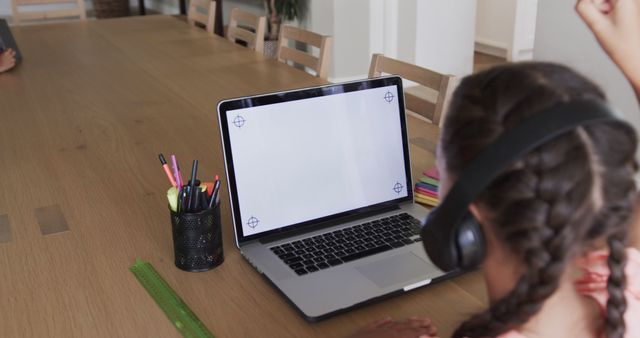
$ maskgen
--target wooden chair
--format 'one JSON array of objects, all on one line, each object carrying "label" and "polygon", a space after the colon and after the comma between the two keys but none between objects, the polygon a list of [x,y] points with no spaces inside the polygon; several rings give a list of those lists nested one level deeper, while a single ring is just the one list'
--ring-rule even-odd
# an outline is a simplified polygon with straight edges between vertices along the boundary
[{"label": "wooden chair", "polygon": [[369,72],[369,77],[375,77],[380,76],[384,73],[397,75],[407,80],[415,82],[422,86],[405,88],[405,103],[406,109],[415,114],[420,118],[429,120],[433,124],[440,126],[442,125],[444,115],[454,89],[458,82],[456,76],[443,74],[408,63],[387,57],[381,54],[373,54]]},{"label": "wooden chair", "polygon": [[[25,21],[41,20],[48,19],[55,19],[77,17],[82,20],[86,20],[86,13],[84,0],[12,0],[13,22],[15,24],[19,24]],[[53,9],[33,11],[18,11],[22,6],[26,7],[36,5],[41,5],[69,4],[69,3],[77,5],[73,8],[63,9]]]},{"label": "wooden chair", "polygon": [[259,17],[251,13],[242,10],[238,8],[233,8],[230,15],[230,19],[226,34],[228,40],[235,43],[238,40],[246,43],[247,47],[256,51],[262,53],[264,49],[264,37],[266,29],[266,16],[261,16]]},{"label": "wooden chair", "polygon": [[[289,62],[303,66],[314,71],[316,76],[326,80],[329,67],[330,60],[329,56],[331,52],[332,42],[332,37],[322,35],[302,29],[290,26],[282,25],[280,28],[277,53],[277,59],[282,62],[289,64]],[[294,45],[298,42],[304,43],[307,50],[312,46],[319,49],[319,53],[317,57],[313,55],[312,50],[307,52],[294,48],[290,47],[290,41],[294,41]]]},{"label": "wooden chair", "polygon": [[214,33],[215,20],[216,8],[216,2],[209,0],[191,0],[189,6],[189,12],[188,10],[187,20],[190,25],[197,27],[200,25],[204,26],[206,31],[211,35],[215,34]]}]

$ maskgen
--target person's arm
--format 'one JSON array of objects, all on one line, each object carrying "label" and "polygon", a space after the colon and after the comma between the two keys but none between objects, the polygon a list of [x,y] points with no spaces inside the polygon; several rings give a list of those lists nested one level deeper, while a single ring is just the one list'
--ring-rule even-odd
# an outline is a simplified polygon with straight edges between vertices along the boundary
[{"label": "person's arm", "polygon": [[436,338],[437,328],[432,324],[430,320],[413,317],[403,321],[398,321],[394,320],[389,317],[387,317],[370,324],[362,328],[347,338]]},{"label": "person's arm", "polygon": [[634,89],[640,103],[640,0],[578,0],[576,4],[576,10],[583,20],[589,27],[604,50],[622,71]]}]

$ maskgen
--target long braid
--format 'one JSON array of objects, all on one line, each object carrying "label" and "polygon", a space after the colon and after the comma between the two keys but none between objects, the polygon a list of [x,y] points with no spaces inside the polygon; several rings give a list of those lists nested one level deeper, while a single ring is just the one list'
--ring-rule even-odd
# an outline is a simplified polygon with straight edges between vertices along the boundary
[{"label": "long braid", "polygon": [[[490,222],[501,242],[505,243],[523,264],[525,271],[509,294],[492,304],[489,309],[470,318],[455,331],[452,337],[492,337],[518,327],[528,321],[557,289],[568,262],[590,243],[599,238],[606,238],[611,251],[608,262],[611,273],[608,282],[609,297],[603,330],[609,338],[620,338],[624,336],[624,314],[626,307],[624,296],[625,237],[635,189],[632,177],[636,169],[633,159],[637,142],[635,132],[604,124],[597,124],[568,133],[536,149],[496,179],[476,201],[480,205],[489,206]],[[499,67],[467,78],[462,82],[454,94],[441,136],[441,145],[446,158],[447,171],[454,176],[502,132],[516,124],[525,117],[558,102],[579,98],[603,99],[604,95],[595,85],[563,66],[539,63],[525,63]]]},{"label": "long braid", "polygon": [[610,253],[607,262],[611,273],[607,281],[607,289],[609,296],[607,303],[607,308],[605,324],[605,333],[608,338],[620,338],[624,337],[625,328],[624,315],[627,306],[624,292],[626,283],[624,268],[626,263],[625,244],[626,234],[616,234],[608,237],[607,241],[610,249]]},{"label": "long braid", "polygon": [[[634,157],[637,142],[635,134],[630,132],[625,133],[618,130],[613,131],[609,125],[591,127],[587,130],[590,135],[590,139],[594,141],[594,151],[599,154],[609,154],[600,158],[603,167],[609,168],[601,172],[603,182],[604,204],[588,235],[588,239],[592,240],[603,236],[607,237],[607,244],[609,248],[609,255],[607,262],[610,271],[610,275],[607,281],[607,289],[609,296],[607,303],[606,316],[604,324],[604,333],[609,338],[624,338],[625,328],[624,315],[627,306],[624,292],[626,284],[626,277],[624,271],[626,263],[626,241],[631,213],[634,207],[636,195],[634,176],[637,167]],[[597,142],[607,138],[609,142]],[[612,152],[611,145],[615,145],[616,149]]]}]

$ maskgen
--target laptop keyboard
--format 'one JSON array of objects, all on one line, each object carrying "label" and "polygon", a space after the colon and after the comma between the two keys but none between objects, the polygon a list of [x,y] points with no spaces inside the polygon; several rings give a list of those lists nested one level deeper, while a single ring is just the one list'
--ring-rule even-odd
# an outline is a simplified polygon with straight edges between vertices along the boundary
[{"label": "laptop keyboard", "polygon": [[420,241],[420,234],[421,222],[405,212],[400,214],[364,223],[319,235],[278,245],[270,248],[280,259],[299,275],[311,273],[331,267]]}]

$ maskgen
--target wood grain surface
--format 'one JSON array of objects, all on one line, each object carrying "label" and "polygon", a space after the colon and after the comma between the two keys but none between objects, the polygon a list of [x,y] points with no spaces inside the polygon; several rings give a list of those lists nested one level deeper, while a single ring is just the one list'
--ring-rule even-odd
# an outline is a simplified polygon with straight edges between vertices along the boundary
[{"label": "wood grain surface", "polygon": [[[220,38],[192,28],[175,18],[162,16],[139,17],[12,28],[25,59],[16,69],[0,76],[0,213],[4,229],[0,249],[0,337],[180,337],[176,330],[128,269],[137,256],[151,263],[217,337],[342,337],[371,321],[388,314],[400,318],[416,315],[430,317],[439,327],[441,336],[446,337],[465,316],[482,308],[485,301],[482,279],[478,272],[399,296],[314,324],[306,322],[283,297],[244,260],[235,248],[216,116],[216,104],[220,99],[321,84],[322,80]],[[225,263],[210,272],[186,273],[174,267],[170,221],[165,194],[169,184],[156,156],[177,153],[184,169],[192,159],[200,159],[200,175],[223,176],[222,213]],[[409,117],[414,179],[432,163],[438,128]],[[62,211],[68,230],[43,235],[35,209],[56,206]]]}]

